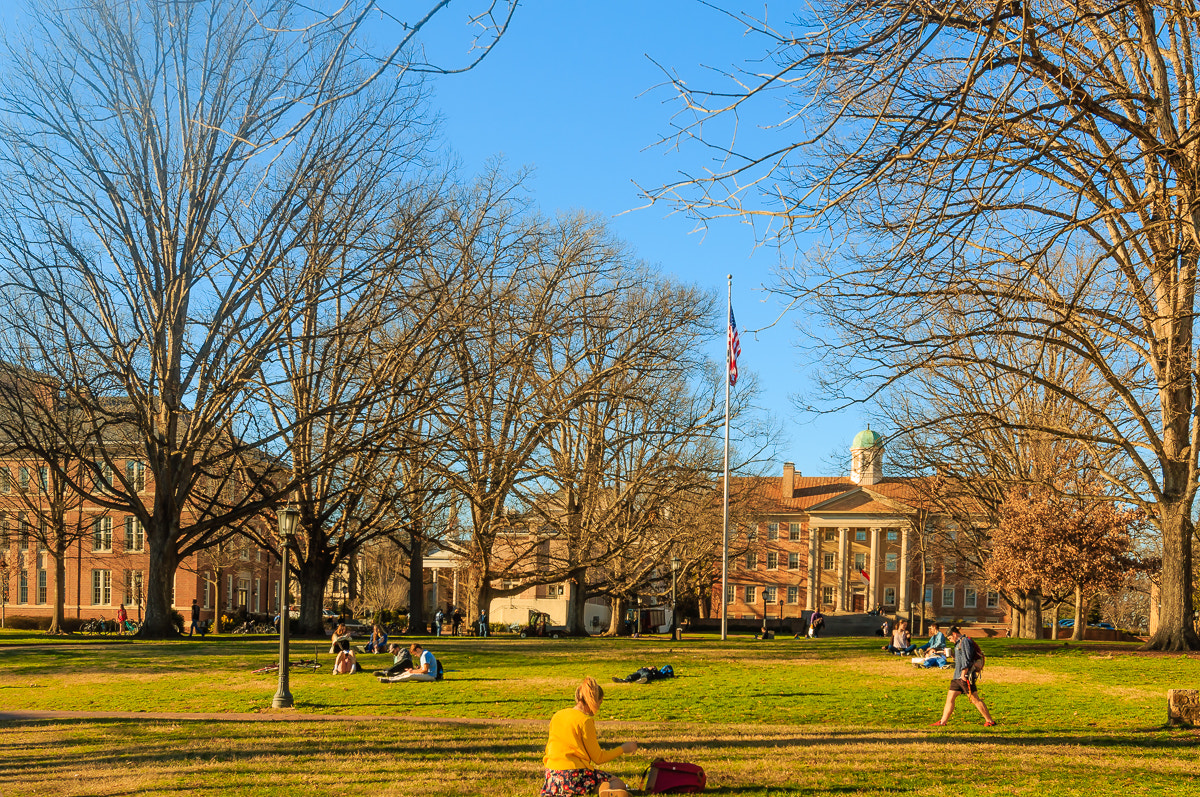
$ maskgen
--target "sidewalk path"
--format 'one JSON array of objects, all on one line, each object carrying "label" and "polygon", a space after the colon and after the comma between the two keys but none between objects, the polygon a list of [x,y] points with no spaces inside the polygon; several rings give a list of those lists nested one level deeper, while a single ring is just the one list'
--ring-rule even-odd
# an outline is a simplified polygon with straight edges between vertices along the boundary
[{"label": "sidewalk path", "polygon": [[198,713],[109,711],[9,710],[0,712],[0,723],[23,722],[52,720],[133,719],[184,721],[267,722],[275,721],[334,722],[415,721],[425,723],[476,725],[527,726],[547,725],[549,720],[501,718],[497,719],[429,717],[406,715],[401,716],[308,714],[286,709],[276,709],[262,712],[232,713]]}]

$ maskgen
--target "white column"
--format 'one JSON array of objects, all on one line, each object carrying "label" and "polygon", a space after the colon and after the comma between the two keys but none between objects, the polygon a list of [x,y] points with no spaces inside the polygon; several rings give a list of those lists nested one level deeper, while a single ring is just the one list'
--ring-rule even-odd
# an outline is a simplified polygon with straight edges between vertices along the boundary
[{"label": "white column", "polygon": [[879,605],[878,592],[878,556],[879,552],[880,528],[871,528],[870,559],[868,573],[870,582],[868,588],[868,602],[867,611],[872,611]]},{"label": "white column", "polygon": [[808,573],[807,598],[806,602],[808,611],[812,611],[819,605],[820,569],[820,530],[810,523],[809,530],[810,537],[809,542]]},{"label": "white column", "polygon": [[837,600],[836,611],[841,612],[846,611],[847,576],[847,564],[848,528],[839,528],[839,534],[837,560]]},{"label": "white column", "polygon": [[899,593],[897,609],[897,613],[902,616],[909,617],[909,575],[908,571],[909,551],[909,525],[904,525],[901,530],[901,546],[899,566]]}]

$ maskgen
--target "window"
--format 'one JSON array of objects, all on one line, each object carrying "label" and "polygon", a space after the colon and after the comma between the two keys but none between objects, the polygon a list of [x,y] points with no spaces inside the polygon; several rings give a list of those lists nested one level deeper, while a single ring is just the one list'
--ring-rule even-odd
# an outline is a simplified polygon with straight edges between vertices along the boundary
[{"label": "window", "polygon": [[98,463],[98,478],[97,487],[103,492],[112,492],[113,472],[111,465],[106,462]]},{"label": "window", "polygon": [[927,586],[924,595],[923,599],[925,603],[932,604],[933,600],[933,586]]},{"label": "window", "polygon": [[865,542],[867,538],[867,533],[865,529],[857,529],[855,535],[856,541],[861,542]]},{"label": "window", "polygon": [[956,572],[956,558],[948,556],[944,558],[943,565],[943,571],[946,573],[952,574]]},{"label": "window", "polygon": [[100,516],[93,519],[93,551],[102,552],[111,552],[112,548],[112,518],[109,516]]},{"label": "window", "polygon": [[894,587],[888,587],[884,589],[884,605],[891,606],[895,606],[896,602],[896,591]]},{"label": "window", "polygon": [[126,476],[131,490],[135,492],[142,492],[146,489],[145,464],[137,460],[128,460],[126,463]]},{"label": "window", "polygon": [[898,553],[894,552],[887,552],[885,555],[885,571],[896,571],[898,567]]},{"label": "window", "polygon": [[834,570],[834,566],[835,558],[833,553],[823,553],[823,570]]},{"label": "window", "polygon": [[257,613],[261,611],[261,579],[256,577],[254,580],[254,590],[253,594],[254,610]]},{"label": "window", "polygon": [[890,542],[894,542],[898,540],[898,531],[890,528],[887,532],[887,536],[886,539]]},{"label": "window", "polygon": [[92,570],[92,586],[93,592],[92,601],[92,605],[111,605],[111,570]]},{"label": "window", "polygon": [[47,572],[44,568],[37,571],[37,604],[47,604]]},{"label": "window", "polygon": [[955,590],[952,586],[948,588],[943,588],[943,591],[941,605],[944,607],[953,607],[955,602]]},{"label": "window", "polygon": [[750,570],[756,569],[757,565],[757,557],[756,552],[752,551],[746,552],[745,561],[745,569]]},{"label": "window", "polygon": [[822,592],[822,603],[825,605],[833,605],[833,587],[823,587]]},{"label": "window", "polygon": [[143,575],[141,571],[126,570],[125,573],[125,581],[124,602],[127,604],[137,605],[142,603],[144,598]]},{"label": "window", "polygon": [[801,538],[801,524],[797,523],[789,523],[789,541],[799,541]]},{"label": "window", "polygon": [[41,551],[49,551],[47,541],[50,538],[46,531],[48,527],[46,517],[39,515],[38,522],[37,549]]},{"label": "window", "polygon": [[232,610],[233,606],[234,580],[234,576],[228,573],[227,578],[226,605],[226,610]]},{"label": "window", "polygon": [[28,491],[30,480],[29,468],[22,466],[18,468],[18,488],[20,492],[24,493]]},{"label": "window", "polygon": [[243,547],[239,552],[239,558],[243,561],[249,561],[250,557],[249,548]]},{"label": "window", "polygon": [[766,565],[768,570],[773,570],[778,568],[778,553],[774,551],[768,551],[766,557],[767,561]]},{"label": "window", "polygon": [[734,602],[735,590],[735,585],[728,585],[726,591],[726,604],[731,604]]},{"label": "window", "polygon": [[977,604],[977,593],[975,589],[967,586],[964,590],[964,599],[963,606],[966,608],[976,608]]},{"label": "window", "polygon": [[768,523],[767,536],[768,541],[777,541],[779,538],[779,523]]},{"label": "window", "polygon": [[765,604],[773,604],[776,600],[776,587],[765,587],[763,591],[763,599]]},{"label": "window", "polygon": [[25,512],[17,512],[18,541],[18,549],[26,552],[29,548],[29,531],[26,514]]},{"label": "window", "polygon": [[987,591],[986,604],[987,608],[997,608],[999,604],[999,596],[997,591]]},{"label": "window", "polygon": [[856,571],[863,571],[866,567],[866,553],[856,553],[854,556],[854,566]]},{"label": "window", "polygon": [[824,529],[824,541],[832,541],[836,539],[835,535],[836,533],[834,529]]},{"label": "window", "polygon": [[273,583],[273,598],[272,603],[274,611],[279,612],[280,608],[279,600],[280,584],[279,580],[275,580]]},{"label": "window", "polygon": [[[213,576],[212,573],[205,573],[203,577],[203,609],[212,609],[212,601],[211,597],[212,581]],[[278,581],[276,581],[276,597],[278,594]],[[277,604],[276,609],[279,609]]]},{"label": "window", "polygon": [[747,537],[748,541],[753,542],[757,540],[758,532],[757,525],[753,525],[748,527],[747,532]]},{"label": "window", "polygon": [[750,605],[755,604],[757,599],[757,587],[753,586],[747,586],[744,588],[745,604]]},{"label": "window", "polygon": [[256,561],[262,563],[264,556],[263,550],[260,548],[256,550]]},{"label": "window", "polygon": [[797,604],[799,601],[799,588],[796,586],[789,586],[787,589],[787,602],[790,604]]},{"label": "window", "polygon": [[11,494],[11,472],[7,466],[0,466],[0,494]]},{"label": "window", "polygon": [[10,544],[10,536],[7,513],[3,511],[0,511],[0,549],[7,549]]},{"label": "window", "polygon": [[126,516],[124,524],[125,530],[125,549],[128,551],[142,551],[145,546],[145,533],[141,523],[135,516]]},{"label": "window", "polygon": [[933,558],[927,555],[923,557],[924,565],[924,569],[927,574],[930,574],[934,572],[935,564]]},{"label": "window", "polygon": [[22,569],[19,576],[19,582],[18,603],[24,604],[28,603],[28,574],[26,570]]},{"label": "window", "polygon": [[49,471],[47,466],[39,466],[38,471],[39,487],[41,492],[45,494],[49,492]]},{"label": "window", "polygon": [[794,570],[799,569],[799,552],[790,552],[788,555],[788,568]]}]

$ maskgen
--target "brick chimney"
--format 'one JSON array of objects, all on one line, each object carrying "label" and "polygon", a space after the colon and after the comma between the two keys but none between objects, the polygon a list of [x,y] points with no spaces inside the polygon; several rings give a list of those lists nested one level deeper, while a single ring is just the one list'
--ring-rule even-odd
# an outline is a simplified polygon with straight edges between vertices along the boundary
[{"label": "brick chimney", "polygon": [[795,470],[794,463],[786,461],[783,465],[783,471],[781,487],[781,499],[790,499],[794,497],[794,486]]}]

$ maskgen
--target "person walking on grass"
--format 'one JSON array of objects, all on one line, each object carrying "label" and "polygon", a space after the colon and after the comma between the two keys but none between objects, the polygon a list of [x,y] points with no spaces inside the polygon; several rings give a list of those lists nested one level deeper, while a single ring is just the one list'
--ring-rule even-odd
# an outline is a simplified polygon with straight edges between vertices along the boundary
[{"label": "person walking on grass", "polygon": [[555,712],[550,722],[549,736],[544,757],[545,775],[540,797],[557,797],[598,794],[602,797],[629,797],[628,787],[622,780],[595,767],[637,750],[637,742],[629,741],[607,751],[600,749],[595,726],[595,719],[603,700],[603,690],[593,677],[587,676],[575,691],[575,706]]},{"label": "person walking on grass", "polygon": [[191,605],[191,619],[189,629],[189,637],[192,637],[196,631],[201,618],[201,614],[197,599],[193,599]]},{"label": "person walking on grass", "polygon": [[118,631],[118,635],[124,635],[126,631],[126,624],[128,620],[128,615],[123,603],[120,605],[116,615]]},{"label": "person walking on grass", "polygon": [[975,643],[960,631],[959,627],[955,626],[950,628],[949,639],[955,646],[954,656],[955,668],[941,719],[931,726],[946,726],[953,712],[956,699],[960,694],[966,694],[985,720],[985,727],[992,727],[996,725],[986,705],[979,696],[976,683],[978,674],[972,666],[978,657]]}]

